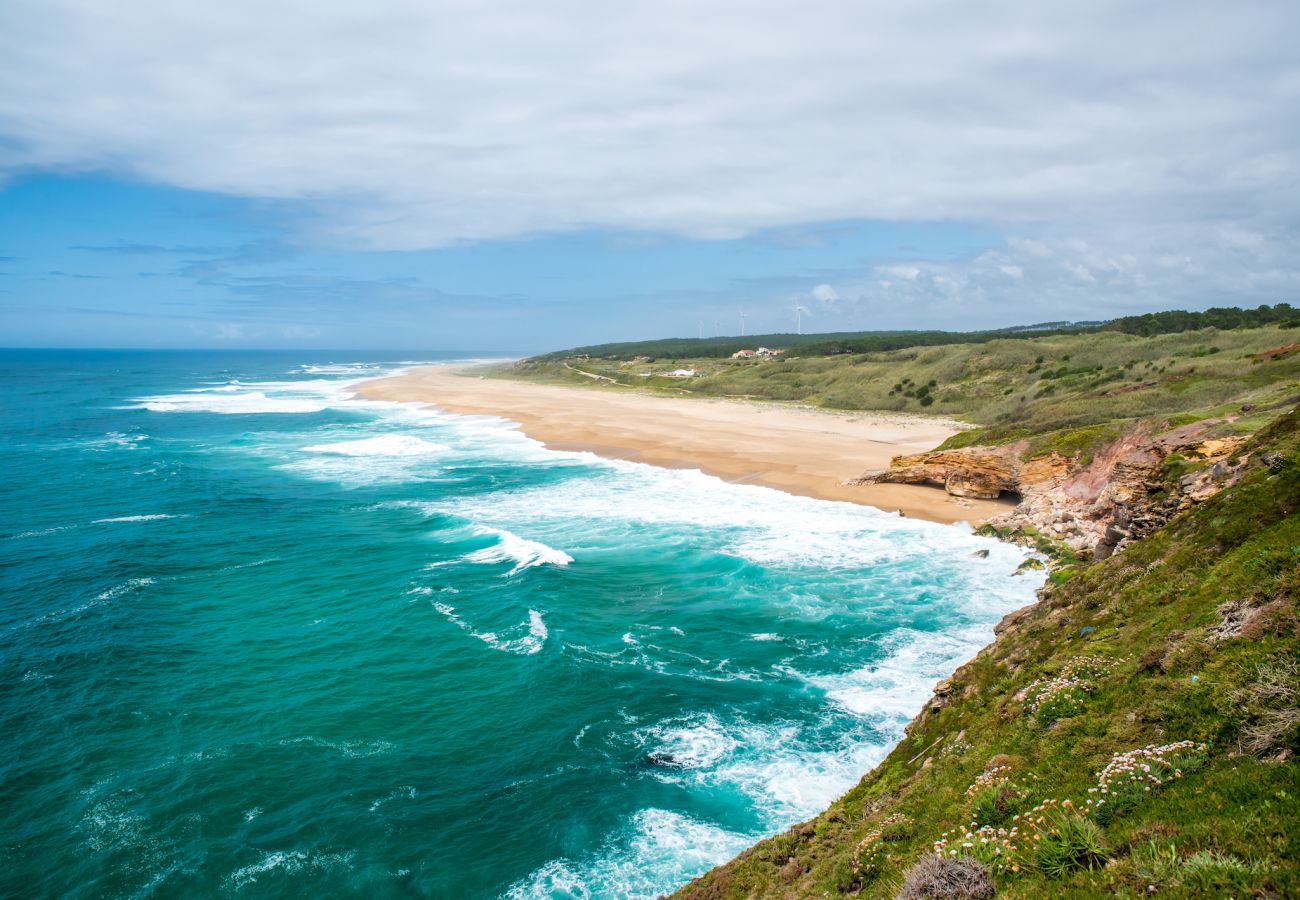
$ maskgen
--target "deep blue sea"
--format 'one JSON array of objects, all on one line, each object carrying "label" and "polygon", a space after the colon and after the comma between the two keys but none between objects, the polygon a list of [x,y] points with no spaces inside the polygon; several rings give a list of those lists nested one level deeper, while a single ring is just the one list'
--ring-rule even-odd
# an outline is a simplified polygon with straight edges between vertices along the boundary
[{"label": "deep blue sea", "polygon": [[0,895],[7,897],[653,897],[825,807],[886,754],[936,682],[977,651],[1002,613],[1031,601],[1041,575],[1013,575],[1023,551],[952,528],[674,470],[545,449],[504,420],[354,399],[357,381],[439,358],[439,354],[2,352],[0,361]]}]

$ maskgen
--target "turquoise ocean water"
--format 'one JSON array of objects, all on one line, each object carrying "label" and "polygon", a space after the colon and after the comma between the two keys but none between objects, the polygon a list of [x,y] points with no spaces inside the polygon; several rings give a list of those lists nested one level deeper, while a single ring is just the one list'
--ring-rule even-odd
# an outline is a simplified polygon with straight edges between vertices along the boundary
[{"label": "turquoise ocean water", "polygon": [[438,355],[22,352],[0,352],[0,895],[8,897],[635,897],[665,892],[768,835],[816,813],[881,759],[939,680],[986,643],[999,616],[1030,601],[1040,576],[1013,576],[1022,551],[951,528],[676,471],[546,450],[503,421],[353,399],[352,384]]}]

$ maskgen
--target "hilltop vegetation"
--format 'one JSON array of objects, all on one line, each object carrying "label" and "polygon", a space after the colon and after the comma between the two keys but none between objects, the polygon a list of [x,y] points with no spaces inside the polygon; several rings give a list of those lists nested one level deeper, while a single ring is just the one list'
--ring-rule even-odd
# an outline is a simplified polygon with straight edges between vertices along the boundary
[{"label": "hilltop vegetation", "polygon": [[[1241,452],[1251,464],[1245,478],[1111,559],[1057,570],[1039,602],[1003,620],[998,640],[941,686],[890,756],[822,815],[760,844],[682,889],[681,898],[1000,896],[1010,898],[1121,896],[1300,896],[1300,764],[1300,547],[1300,417],[1292,410],[1264,429]],[[942,884],[962,886],[968,893],[924,893]]]},{"label": "hilltop vegetation", "polygon": [[545,354],[535,359],[546,362],[576,357],[621,361],[644,359],[673,361],[683,359],[723,359],[743,348],[765,347],[800,351],[801,355],[820,356],[848,353],[869,353],[909,348],[959,344],[1083,332],[1112,331],[1145,336],[1176,333],[1204,328],[1233,329],[1279,325],[1300,326],[1300,311],[1285,303],[1261,306],[1254,309],[1212,308],[1201,312],[1167,311],[1106,321],[1055,322],[971,332],[955,332],[932,330],[875,331],[796,335],[787,333],[705,338],[676,338],[586,346]]},{"label": "hilltop vegetation", "polygon": [[[960,434],[952,444],[993,443],[1062,431],[1063,445],[1105,437],[1107,424],[1120,424],[1141,417],[1166,417],[1178,422],[1230,414],[1238,418],[1233,427],[1249,433],[1271,417],[1267,409],[1300,393],[1300,329],[1271,326],[1230,330],[1205,328],[1146,337],[1117,330],[998,339],[984,342],[829,356],[794,356],[773,360],[701,360],[661,362],[569,358],[528,360],[511,368],[511,376],[620,389],[635,388],[684,394],[793,402],[831,409],[924,413],[962,420],[982,427]],[[684,364],[696,372],[693,378],[671,378],[666,374]]]}]

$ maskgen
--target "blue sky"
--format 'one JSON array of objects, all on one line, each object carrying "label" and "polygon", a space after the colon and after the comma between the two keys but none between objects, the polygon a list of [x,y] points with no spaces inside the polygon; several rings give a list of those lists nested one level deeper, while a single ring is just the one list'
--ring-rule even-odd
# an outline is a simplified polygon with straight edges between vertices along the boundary
[{"label": "blue sky", "polygon": [[965,259],[1001,243],[996,233],[958,224],[844,222],[765,230],[739,238],[709,239],[604,230],[506,240],[489,240],[427,250],[345,252],[295,243],[286,202],[263,204],[211,194],[134,184],[108,178],[43,176],[15,180],[0,196],[0,231],[4,236],[0,296],[14,344],[48,345],[66,335],[76,346],[296,346],[527,351],[625,336],[738,333],[744,311],[748,333],[794,331],[796,302],[809,330],[862,329],[900,320],[886,312],[827,303],[825,285],[847,272],[896,258]]},{"label": "blue sky", "polygon": [[380,0],[364,10],[329,0],[158,6],[137,0],[16,0],[0,9],[0,345],[44,346],[393,348],[523,352],[608,340],[738,332],[743,309],[750,333],[793,330],[796,303],[806,330],[981,327],[1109,316],[1160,308],[1296,301],[1300,279],[1300,67],[1294,53],[1300,17],[1292,3],[1059,4],[994,3],[978,11],[934,0],[903,4],[729,2],[597,4],[566,0],[543,9],[511,0],[426,3]]}]

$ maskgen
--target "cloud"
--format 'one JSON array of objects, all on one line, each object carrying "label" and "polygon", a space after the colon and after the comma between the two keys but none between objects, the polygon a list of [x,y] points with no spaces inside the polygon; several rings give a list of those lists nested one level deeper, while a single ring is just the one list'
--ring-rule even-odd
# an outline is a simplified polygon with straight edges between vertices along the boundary
[{"label": "cloud", "polygon": [[[1058,318],[1101,319],[1158,308],[1279,302],[1300,296],[1300,273],[1295,264],[1295,231],[1284,232],[1270,240],[1239,236],[1232,226],[1207,227],[1189,224],[1157,238],[1133,226],[1090,236],[1054,236],[1036,240],[1014,239],[970,259],[898,261],[877,265],[863,272],[840,275],[840,290],[847,308],[873,311],[891,323],[939,319],[951,327],[980,327],[991,324],[1021,324]],[[1160,243],[1169,238],[1179,252],[1167,253]]]},{"label": "cloud", "polygon": [[840,300],[840,296],[832,285],[824,283],[816,286],[811,290],[809,295],[811,299],[820,303],[831,305]]},{"label": "cloud", "polygon": [[6,5],[0,55],[0,172],[97,169],[178,187],[295,202],[299,229],[318,241],[356,248],[405,249],[589,228],[670,232],[709,239],[842,219],[976,221],[1033,237],[1041,224],[1139,224],[1153,232],[1184,222],[1238,222],[1245,233],[1265,235],[1297,222],[1300,77],[1293,54],[1300,9],[1294,2],[1025,4],[777,2],[773,0],[645,3],[377,0],[362,7],[339,0],[232,0],[219,4],[159,4],[142,0],[17,0]]}]

